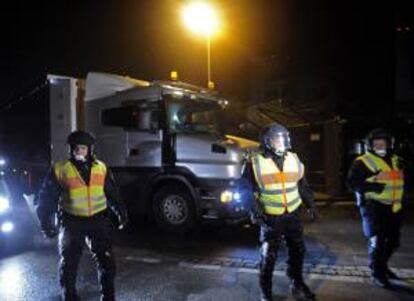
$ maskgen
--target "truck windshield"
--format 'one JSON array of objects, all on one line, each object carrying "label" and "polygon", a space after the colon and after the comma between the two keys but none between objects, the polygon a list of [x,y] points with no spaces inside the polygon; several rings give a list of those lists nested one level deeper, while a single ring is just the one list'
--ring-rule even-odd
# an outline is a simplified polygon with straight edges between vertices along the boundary
[{"label": "truck windshield", "polygon": [[221,133],[221,127],[220,122],[222,114],[222,108],[217,102],[198,100],[196,101],[188,99],[181,100],[173,99],[168,103],[168,122],[171,133],[193,132],[217,134]]}]

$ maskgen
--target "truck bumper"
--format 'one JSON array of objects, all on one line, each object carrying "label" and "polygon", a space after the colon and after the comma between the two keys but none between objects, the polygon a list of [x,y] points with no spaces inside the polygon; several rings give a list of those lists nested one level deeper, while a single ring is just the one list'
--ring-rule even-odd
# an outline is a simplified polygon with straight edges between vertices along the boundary
[{"label": "truck bumper", "polygon": [[214,223],[237,224],[247,223],[248,219],[248,215],[250,204],[249,193],[241,189],[237,183],[232,185],[227,185],[219,187],[206,187],[198,189],[198,208],[199,216],[202,221]]}]

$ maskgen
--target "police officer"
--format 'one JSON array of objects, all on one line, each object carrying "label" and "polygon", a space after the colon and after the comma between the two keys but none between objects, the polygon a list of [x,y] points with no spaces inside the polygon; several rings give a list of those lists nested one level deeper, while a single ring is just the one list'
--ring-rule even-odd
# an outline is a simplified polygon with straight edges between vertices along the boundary
[{"label": "police officer", "polygon": [[253,202],[251,218],[253,223],[260,225],[260,273],[259,277],[262,301],[272,301],[272,277],[278,249],[283,237],[288,248],[287,275],[290,279],[290,291],[293,295],[312,300],[317,297],[304,282],[302,273],[305,250],[303,235],[303,228],[298,209],[304,201],[312,218],[315,219],[317,212],[314,205],[313,193],[304,176],[304,166],[296,154],[290,151],[290,138],[288,130],[280,124],[274,123],[264,128],[261,135],[261,151],[251,156],[252,170],[246,169],[247,177],[252,179],[255,196]]},{"label": "police officer", "polygon": [[363,232],[368,241],[368,248],[369,266],[371,270],[372,282],[377,285],[382,287],[389,288],[390,284],[389,279],[398,279],[397,275],[388,267],[388,262],[392,255],[400,244],[400,231],[402,215],[402,204],[404,189],[404,177],[402,169],[402,159],[393,153],[393,138],[388,131],[381,129],[374,129],[367,135],[367,153],[356,158],[352,164],[347,176],[347,183],[351,190],[354,191],[362,219]]},{"label": "police officer", "polygon": [[[79,260],[86,240],[96,262],[101,289],[101,301],[115,301],[114,283],[115,271],[115,265],[110,234],[111,228],[108,213],[108,208],[117,217],[119,229],[125,228],[127,221],[127,213],[123,205],[120,201],[118,192],[112,175],[104,163],[96,159],[94,152],[95,139],[90,133],[82,131],[74,131],[68,137],[67,142],[70,147],[70,157],[64,161],[58,162],[50,169],[42,185],[37,198],[37,213],[43,233],[46,237],[51,238],[59,234],[58,242],[60,255],[59,274],[63,300],[68,301],[79,300],[75,285]],[[58,214],[59,227],[57,230],[53,217]]]}]

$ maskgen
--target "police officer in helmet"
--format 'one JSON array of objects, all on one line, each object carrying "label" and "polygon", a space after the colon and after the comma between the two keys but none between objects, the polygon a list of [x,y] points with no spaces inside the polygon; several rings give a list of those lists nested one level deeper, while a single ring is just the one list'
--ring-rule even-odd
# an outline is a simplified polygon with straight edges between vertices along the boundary
[{"label": "police officer in helmet", "polygon": [[273,123],[263,129],[261,136],[261,150],[251,157],[251,168],[246,169],[247,177],[251,179],[252,184],[255,195],[251,212],[252,222],[260,226],[260,271],[259,278],[262,301],[272,301],[272,278],[278,250],[283,238],[288,248],[287,275],[290,280],[290,291],[293,295],[312,300],[317,298],[305,283],[302,274],[305,249],[303,234],[303,228],[299,213],[299,208],[303,202],[311,215],[312,220],[316,218],[317,212],[315,208],[313,193],[304,176],[304,166],[296,154],[290,151],[291,147],[289,131],[280,123]]},{"label": "police officer in helmet", "polygon": [[372,281],[375,285],[386,288],[391,288],[390,280],[399,278],[388,266],[388,262],[400,244],[400,230],[402,218],[402,204],[404,197],[404,181],[403,164],[402,159],[393,152],[394,139],[389,132],[381,128],[371,130],[366,139],[367,145],[367,152],[355,159],[350,168],[347,177],[347,183],[349,187],[354,193],[359,207],[362,220],[363,231],[368,243],[368,252],[369,266],[371,270]]},{"label": "police officer in helmet", "polygon": [[[86,131],[73,131],[66,140],[70,147],[69,158],[60,162],[55,163],[46,176],[37,196],[37,213],[43,233],[47,238],[52,238],[59,233],[58,246],[60,255],[59,272],[63,301],[75,301],[79,300],[76,286],[77,268],[86,239],[97,266],[98,274],[101,287],[101,301],[115,301],[114,281],[115,273],[115,264],[111,239],[111,227],[108,215],[110,210],[117,218],[119,229],[125,228],[128,220],[126,210],[120,199],[119,194],[112,175],[103,162],[97,159],[94,153],[95,138]],[[59,225],[55,225],[53,218],[57,212]]]}]

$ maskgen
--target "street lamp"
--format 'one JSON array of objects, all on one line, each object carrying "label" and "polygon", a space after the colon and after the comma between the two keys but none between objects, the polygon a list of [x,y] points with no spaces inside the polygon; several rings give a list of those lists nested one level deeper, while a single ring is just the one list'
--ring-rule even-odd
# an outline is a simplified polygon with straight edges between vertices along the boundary
[{"label": "street lamp", "polygon": [[183,8],[182,13],[183,20],[186,26],[193,32],[206,38],[207,58],[207,85],[209,89],[214,89],[214,83],[211,79],[211,39],[212,35],[216,33],[219,27],[219,19],[216,10],[209,4],[205,2],[201,1],[195,1],[190,3]]}]

